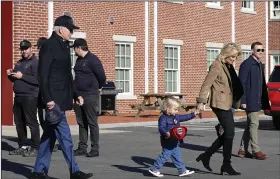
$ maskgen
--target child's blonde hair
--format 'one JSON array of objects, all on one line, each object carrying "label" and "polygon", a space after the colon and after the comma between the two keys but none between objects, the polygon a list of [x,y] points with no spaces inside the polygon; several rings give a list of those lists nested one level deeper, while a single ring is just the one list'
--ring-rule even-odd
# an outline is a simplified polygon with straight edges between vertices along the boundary
[{"label": "child's blonde hair", "polygon": [[165,112],[168,110],[172,109],[176,109],[180,107],[181,105],[181,104],[178,99],[177,99],[173,97],[168,97],[164,102],[162,106],[162,111]]}]

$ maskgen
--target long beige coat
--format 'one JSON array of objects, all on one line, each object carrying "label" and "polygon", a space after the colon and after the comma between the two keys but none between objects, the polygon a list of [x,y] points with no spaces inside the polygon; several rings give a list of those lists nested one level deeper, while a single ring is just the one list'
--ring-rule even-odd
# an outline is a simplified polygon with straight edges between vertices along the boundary
[{"label": "long beige coat", "polygon": [[212,64],[210,70],[203,83],[198,97],[197,100],[198,103],[202,103],[206,104],[207,102],[210,107],[212,107],[227,110],[231,109],[233,105],[234,106],[238,109],[239,105],[235,103],[241,99],[235,100],[233,100],[233,90],[230,73],[225,63],[223,63],[219,60],[215,60]]}]

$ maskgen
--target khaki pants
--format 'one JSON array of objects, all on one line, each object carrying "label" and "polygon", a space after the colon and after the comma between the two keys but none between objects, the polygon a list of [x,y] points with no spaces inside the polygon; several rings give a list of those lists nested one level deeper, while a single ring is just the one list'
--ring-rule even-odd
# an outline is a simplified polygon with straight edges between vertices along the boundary
[{"label": "khaki pants", "polygon": [[242,138],[240,146],[240,150],[243,150],[244,147],[244,151],[248,151],[249,142],[251,142],[252,151],[253,153],[261,151],[258,145],[258,136],[259,118],[259,113],[257,112],[246,112],[247,114],[247,124],[244,132]]}]

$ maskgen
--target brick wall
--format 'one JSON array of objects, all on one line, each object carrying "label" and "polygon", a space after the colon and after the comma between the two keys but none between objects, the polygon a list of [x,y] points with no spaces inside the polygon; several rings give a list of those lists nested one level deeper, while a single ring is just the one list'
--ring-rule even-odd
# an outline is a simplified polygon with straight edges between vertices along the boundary
[{"label": "brick wall", "polygon": [[[19,46],[20,42],[24,39],[26,39],[30,41],[32,45],[35,45],[39,37],[47,37],[48,33],[47,34],[48,26],[48,7],[47,2],[41,2],[35,1],[37,2],[28,1],[30,2],[14,2],[13,5],[13,25],[14,31],[13,29],[14,46],[13,48],[14,54],[13,58],[14,62],[18,61],[21,57]],[[33,51],[35,54],[39,54],[36,48],[34,46]]]},{"label": "brick wall", "polygon": [[[221,2],[222,9],[214,9],[205,7],[205,2],[186,2],[182,4],[166,2],[158,2],[158,93],[164,93],[164,48],[163,39],[169,39],[182,40],[184,44],[181,47],[181,93],[187,93],[186,100],[190,103],[194,103],[202,83],[207,73],[206,48],[206,42],[223,43],[225,44],[231,42],[231,2]],[[137,36],[134,45],[134,95],[140,94],[145,92],[145,58],[144,54],[145,46],[144,42],[145,31],[144,10],[145,6],[144,2],[58,2],[54,2],[54,18],[64,14],[66,12],[70,12],[76,24],[82,29],[78,31],[86,33],[86,37],[91,51],[98,55],[104,65],[108,80],[115,80],[114,44],[113,35]],[[34,44],[39,36],[47,36],[48,25],[47,2],[14,2],[14,60],[16,61],[19,57],[18,43],[24,38],[28,38]],[[255,2],[255,6],[256,14],[247,14],[240,12],[241,8],[241,2],[235,2],[236,22],[236,42],[240,45],[249,45],[254,41],[261,41],[265,46],[265,2]],[[149,92],[154,92],[154,3],[149,1]],[[131,112],[129,104],[140,102],[142,98],[135,100],[118,100],[117,107],[120,112]],[[108,23],[111,16],[114,20],[114,24]],[[237,62],[237,68],[241,62]]]}]

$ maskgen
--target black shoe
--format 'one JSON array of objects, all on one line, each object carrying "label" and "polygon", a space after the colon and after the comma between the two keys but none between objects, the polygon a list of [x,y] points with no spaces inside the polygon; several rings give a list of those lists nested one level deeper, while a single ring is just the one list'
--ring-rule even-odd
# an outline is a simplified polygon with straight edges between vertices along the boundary
[{"label": "black shoe", "polygon": [[44,173],[32,172],[31,178],[30,176],[29,179],[50,179],[46,173]]},{"label": "black shoe", "polygon": [[59,148],[59,144],[55,144],[52,152],[57,152]]},{"label": "black shoe", "polygon": [[29,148],[25,148],[21,147],[20,148],[10,151],[9,150],[9,155],[22,155],[29,150],[27,149]]},{"label": "black shoe", "polygon": [[36,157],[38,153],[38,150],[34,148],[32,148],[29,150],[24,152],[22,156],[25,157]]},{"label": "black shoe", "polygon": [[83,156],[87,155],[87,149],[85,148],[76,148],[78,149],[74,150],[74,155],[77,156]]},{"label": "black shoe", "polygon": [[237,172],[232,168],[231,164],[223,164],[221,168],[221,175],[224,175],[222,174],[227,173],[229,175],[241,175],[241,173]]},{"label": "black shoe", "polygon": [[99,155],[99,151],[92,150],[88,153],[87,153],[86,157],[98,157]]},{"label": "black shoe", "polygon": [[210,167],[210,157],[209,157],[204,153],[203,153],[199,155],[196,159],[197,162],[202,161],[203,165],[208,171],[212,172],[212,169]]},{"label": "black shoe", "polygon": [[81,171],[77,171],[79,172],[72,173],[70,176],[70,179],[87,179],[93,176],[93,174],[91,173],[85,173]]}]

